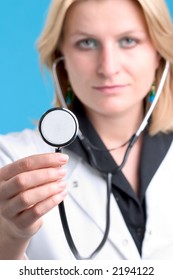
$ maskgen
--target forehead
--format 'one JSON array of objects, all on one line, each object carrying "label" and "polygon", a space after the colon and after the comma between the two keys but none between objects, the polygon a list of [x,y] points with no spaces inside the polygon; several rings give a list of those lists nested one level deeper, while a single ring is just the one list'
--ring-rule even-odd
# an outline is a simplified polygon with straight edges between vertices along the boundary
[{"label": "forehead", "polygon": [[78,0],[71,5],[68,10],[65,17],[64,24],[64,28],[66,32],[73,31],[74,28],[81,29],[89,29],[95,31],[99,31],[99,29],[103,30],[109,28],[113,28],[122,29],[127,28],[127,25],[132,28],[137,26],[141,28],[146,28],[146,23],[142,9],[139,4],[137,0]]}]

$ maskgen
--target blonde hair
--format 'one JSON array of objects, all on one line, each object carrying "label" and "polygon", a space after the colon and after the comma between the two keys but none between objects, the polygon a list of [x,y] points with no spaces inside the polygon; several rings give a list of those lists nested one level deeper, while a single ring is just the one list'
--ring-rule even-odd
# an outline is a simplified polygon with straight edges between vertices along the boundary
[{"label": "blonde hair", "polygon": [[[156,49],[161,57],[159,66],[156,72],[155,82],[157,88],[163,72],[166,60],[170,61],[170,67],[162,93],[152,115],[149,131],[151,135],[153,135],[159,132],[165,132],[173,131],[173,27],[170,15],[168,9],[164,0],[134,0],[140,5],[145,17],[151,39]],[[52,69],[53,62],[59,57],[61,56],[60,48],[60,44],[64,21],[67,11],[72,4],[77,1],[85,1],[83,0],[52,0],[44,29],[38,41],[38,49],[40,56],[40,61],[50,69]],[[58,72],[61,83],[63,93],[67,85],[67,74],[62,65]],[[149,105],[148,98],[147,96],[145,102],[147,111]],[[56,98],[56,105],[60,105],[57,96]]]}]

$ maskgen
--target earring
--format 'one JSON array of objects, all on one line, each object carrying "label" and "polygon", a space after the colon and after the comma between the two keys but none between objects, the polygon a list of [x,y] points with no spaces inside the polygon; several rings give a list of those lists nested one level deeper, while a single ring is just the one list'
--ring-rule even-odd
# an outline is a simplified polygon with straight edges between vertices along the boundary
[{"label": "earring", "polygon": [[66,103],[68,106],[72,105],[73,97],[73,92],[71,87],[70,84],[68,84],[65,98]]},{"label": "earring", "polygon": [[149,97],[149,103],[152,103],[155,97],[155,93],[156,89],[155,83],[153,83],[152,86]]}]

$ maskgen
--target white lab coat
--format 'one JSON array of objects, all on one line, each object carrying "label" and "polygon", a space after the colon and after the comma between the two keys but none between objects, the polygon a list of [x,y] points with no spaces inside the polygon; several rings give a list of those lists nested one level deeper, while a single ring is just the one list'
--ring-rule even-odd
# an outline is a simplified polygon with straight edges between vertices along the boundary
[{"label": "white lab coat", "polygon": [[[115,199],[111,196],[111,223],[109,236],[107,241],[103,248],[95,259],[106,260],[115,259],[140,260],[141,258],[147,260],[164,260],[173,259],[173,221],[172,217],[173,209],[173,205],[172,201],[173,195],[173,144],[164,159],[149,185],[146,192],[146,203],[147,215],[146,230],[143,243],[142,252],[142,256],[140,256],[123,218]],[[71,156],[67,168],[67,178],[69,189],[69,193],[64,202],[70,227],[76,246],[79,250],[80,254],[85,257],[91,254],[99,244],[103,236],[105,225],[106,189],[106,182],[97,171],[92,168],[79,157],[69,151],[65,151]],[[74,259],[65,238],[59,215],[58,207],[56,207],[44,216],[44,222],[42,227],[39,231],[32,239],[26,253],[29,259],[63,260]],[[0,136],[0,166],[15,160],[32,154],[48,152],[55,150],[42,141],[37,131],[26,130],[18,134],[11,134],[4,136]]]}]

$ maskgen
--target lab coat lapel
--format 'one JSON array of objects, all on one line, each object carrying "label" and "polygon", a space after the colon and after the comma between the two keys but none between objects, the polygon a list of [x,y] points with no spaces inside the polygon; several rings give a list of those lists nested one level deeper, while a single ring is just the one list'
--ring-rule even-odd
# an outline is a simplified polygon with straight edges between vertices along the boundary
[{"label": "lab coat lapel", "polygon": [[154,259],[172,258],[172,247],[171,247],[173,235],[173,224],[169,217],[168,219],[170,213],[173,213],[173,205],[172,201],[173,193],[173,178],[172,174],[173,150],[173,146],[172,144],[168,152],[151,181],[146,193],[147,216],[146,231],[143,243],[143,259]]},{"label": "lab coat lapel", "polygon": [[[87,215],[89,218],[103,234],[105,230],[105,219],[106,207],[106,184],[104,179],[100,175],[100,174],[88,165],[78,158],[78,161],[71,163],[71,168],[70,177],[68,178],[69,184],[69,193],[72,198],[78,205]],[[108,241],[113,245],[111,246],[116,248],[122,256],[123,259],[140,259],[139,253],[131,236],[127,228],[120,211],[118,206],[112,194],[111,196],[111,224]],[[95,203],[98,199],[100,203]],[[96,243],[98,243],[98,239]]]}]

